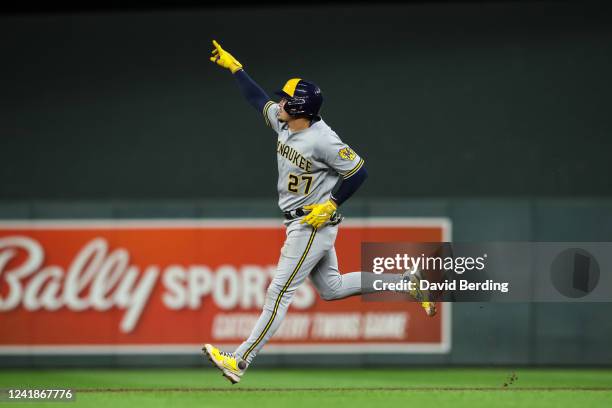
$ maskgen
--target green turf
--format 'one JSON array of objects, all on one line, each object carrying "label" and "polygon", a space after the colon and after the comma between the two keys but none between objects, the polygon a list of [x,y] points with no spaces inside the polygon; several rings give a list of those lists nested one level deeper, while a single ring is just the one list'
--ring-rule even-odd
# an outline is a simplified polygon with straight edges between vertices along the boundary
[{"label": "green turf", "polygon": [[[232,386],[215,370],[205,369],[166,370],[162,369],[132,370],[0,370],[0,388],[14,387],[29,388],[59,387],[76,389],[76,402],[44,404],[51,407],[131,407],[225,407],[242,406],[295,408],[302,407],[323,407],[341,404],[353,407],[399,406],[429,406],[433,405],[459,407],[553,407],[582,405],[590,407],[612,407],[612,370],[535,369],[403,369],[295,370],[267,370],[252,368],[240,384]],[[12,406],[40,406],[40,404],[20,403],[16,404],[0,403],[0,408]],[[513,371],[519,377],[515,382],[504,387]]]}]

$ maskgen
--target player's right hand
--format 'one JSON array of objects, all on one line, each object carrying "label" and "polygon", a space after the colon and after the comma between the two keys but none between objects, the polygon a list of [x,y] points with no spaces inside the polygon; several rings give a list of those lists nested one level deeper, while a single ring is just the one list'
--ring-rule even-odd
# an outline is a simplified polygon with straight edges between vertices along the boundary
[{"label": "player's right hand", "polygon": [[242,64],[235,59],[231,54],[223,49],[218,42],[212,39],[213,46],[216,48],[212,50],[212,56],[210,57],[210,61],[214,62],[218,65],[224,68],[229,69],[233,73],[237,72],[238,70],[242,69]]}]

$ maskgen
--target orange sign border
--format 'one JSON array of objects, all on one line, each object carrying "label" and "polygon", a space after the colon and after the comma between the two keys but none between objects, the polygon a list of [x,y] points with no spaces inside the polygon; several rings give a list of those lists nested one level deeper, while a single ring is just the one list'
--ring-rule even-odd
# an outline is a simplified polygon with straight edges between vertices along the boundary
[{"label": "orange sign border", "polygon": [[[168,228],[258,228],[282,227],[282,221],[275,218],[232,218],[186,219],[58,219],[0,220],[0,229],[49,229],[53,230],[72,229],[81,229]],[[269,344],[262,350],[262,354],[305,354],[310,353],[333,354],[372,354],[391,353],[414,354],[441,354],[450,352],[452,343],[452,303],[441,303],[442,313],[441,325],[442,341],[438,343],[411,343],[402,345],[385,343],[353,344],[354,343],[324,345],[316,344]],[[151,344],[143,345],[113,344],[101,344],[97,345],[52,345],[0,346],[0,355],[73,355],[154,354],[192,354],[201,348],[201,344]],[[443,242],[450,242],[452,233],[451,219],[445,217],[373,217],[369,218],[349,218],[340,225],[340,229],[372,227],[433,227],[442,228]],[[220,344],[219,348],[234,349],[238,344]]]}]

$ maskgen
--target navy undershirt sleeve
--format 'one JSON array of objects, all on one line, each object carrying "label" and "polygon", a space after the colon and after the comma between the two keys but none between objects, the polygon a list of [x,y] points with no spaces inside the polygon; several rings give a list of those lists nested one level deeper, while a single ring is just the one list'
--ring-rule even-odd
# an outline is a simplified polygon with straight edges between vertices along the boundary
[{"label": "navy undershirt sleeve", "polygon": [[355,193],[362,184],[368,176],[365,166],[362,166],[357,172],[348,178],[341,181],[336,191],[331,193],[331,199],[339,206],[343,203]]},{"label": "navy undershirt sleeve", "polygon": [[234,75],[239,88],[243,95],[251,105],[261,113],[266,103],[271,100],[265,92],[243,69],[239,69]]}]

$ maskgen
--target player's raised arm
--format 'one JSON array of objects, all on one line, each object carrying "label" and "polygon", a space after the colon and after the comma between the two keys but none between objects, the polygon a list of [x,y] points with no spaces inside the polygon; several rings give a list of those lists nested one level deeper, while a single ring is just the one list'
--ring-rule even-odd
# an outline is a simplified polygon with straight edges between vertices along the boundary
[{"label": "player's raised arm", "polygon": [[212,41],[214,48],[210,60],[218,65],[231,71],[243,95],[252,106],[264,115],[266,122],[269,122],[267,111],[272,103],[270,98],[265,92],[245,71],[242,64],[234,57],[230,53],[223,49],[217,41]]}]

